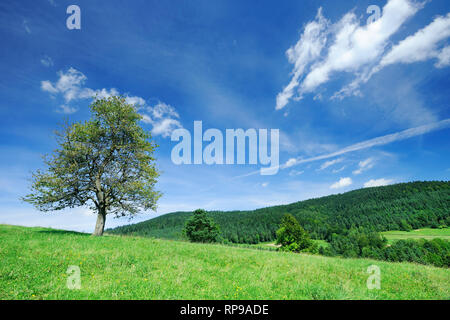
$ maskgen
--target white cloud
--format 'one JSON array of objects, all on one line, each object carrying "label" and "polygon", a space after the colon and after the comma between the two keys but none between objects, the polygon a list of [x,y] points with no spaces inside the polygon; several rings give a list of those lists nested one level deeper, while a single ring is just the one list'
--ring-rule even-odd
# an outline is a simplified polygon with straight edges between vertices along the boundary
[{"label": "white cloud", "polygon": [[391,184],[395,181],[391,179],[386,179],[382,178],[380,179],[375,179],[377,180],[372,179],[365,183],[364,184],[364,188],[373,187],[383,186]]},{"label": "white cloud", "polygon": [[69,107],[71,106],[65,105],[64,104],[59,106],[59,109],[57,109],[57,112],[65,114],[72,114],[79,110],[78,109],[74,107]]},{"label": "white cloud", "polygon": [[[96,96],[99,98],[107,98],[111,96],[120,95],[120,92],[114,88],[108,89],[104,88],[95,90],[84,86],[87,78],[83,73],[71,67],[66,72],[62,71],[58,71],[58,79],[55,83],[48,80],[41,81],[41,89],[53,95],[61,95],[64,99],[65,103],[59,106],[58,112],[69,114],[76,112],[78,109],[69,105],[70,102],[82,99],[91,99]],[[154,136],[161,135],[164,137],[168,137],[174,129],[182,127],[179,120],[179,116],[174,107],[159,101],[155,106],[148,106],[144,98],[137,96],[130,96],[127,94],[124,96],[127,103],[134,105],[143,117],[143,122],[152,125],[152,133]]]},{"label": "white cloud", "polygon": [[[59,71],[58,73],[59,79],[54,83],[47,80],[45,81],[41,81],[41,89],[48,92],[52,94],[62,94],[66,102],[67,103],[75,99],[83,98],[87,98],[87,92],[94,90],[87,88],[82,88],[86,79],[87,79],[85,75],[77,70],[73,68],[69,68],[68,72]],[[91,93],[89,96],[92,97]]]},{"label": "white cloud", "polygon": [[373,158],[369,158],[365,160],[359,162],[357,170],[353,171],[353,174],[357,175],[360,174],[365,171],[370,169],[374,166],[375,162]]},{"label": "white cloud", "polygon": [[[321,14],[321,10],[314,21],[308,24],[299,42],[291,51],[298,47],[298,54],[288,56],[290,62],[295,61],[295,67],[293,71],[293,78],[286,88],[278,95],[276,109],[282,109],[292,97],[297,87],[298,93],[297,99],[301,99],[303,95],[314,91],[320,86],[328,82],[335,73],[342,72],[354,73],[358,75],[365,74],[380,60],[389,42],[390,37],[396,33],[402,25],[420,9],[422,5],[417,3],[413,0],[389,0],[384,7],[382,16],[376,21],[366,25],[361,25],[361,21],[353,11],[344,15],[338,23],[330,24]],[[353,84],[334,95],[336,97],[345,95],[352,91],[357,93],[357,85]],[[321,57],[321,53],[327,41],[331,43],[326,50],[325,57]],[[305,74],[305,70],[308,65],[313,65],[301,82],[301,77]],[[307,27],[311,25],[315,27],[312,33]],[[300,46],[303,41],[306,48]]]},{"label": "white cloud", "polygon": [[52,85],[50,81],[41,81],[41,89],[50,93],[54,94],[58,93],[58,90]]},{"label": "white cloud", "polygon": [[296,170],[291,170],[289,173],[290,176],[297,176],[302,174],[304,173],[303,169],[302,171]]},{"label": "white cloud", "polygon": [[143,106],[147,103],[146,102],[143,98],[135,96],[129,97],[131,96],[126,96],[126,98],[125,99],[128,104],[131,104],[137,106]]},{"label": "white cloud", "polygon": [[450,46],[447,46],[441,50],[438,54],[437,56],[438,62],[434,65],[438,68],[442,68],[450,65]]},{"label": "white cloud", "polygon": [[331,189],[337,189],[345,187],[351,185],[353,183],[351,178],[349,177],[344,177],[346,178],[342,178],[337,182],[335,183],[330,186]]},{"label": "white cloud", "polygon": [[327,161],[321,165],[321,167],[317,170],[323,170],[335,164],[342,162],[345,159],[341,158],[336,159]]},{"label": "white cloud", "polygon": [[400,63],[407,64],[425,61],[431,59],[437,59],[435,66],[441,68],[450,65],[450,51],[449,47],[439,48],[439,44],[450,36],[450,12],[444,17],[438,16],[428,25],[414,34],[409,36],[392,47],[388,53],[384,55],[379,63],[369,71],[361,74],[355,80],[333,96],[341,99],[346,96],[357,93],[361,83],[366,83],[376,73],[380,71],[387,66]]},{"label": "white cloud", "polygon": [[172,117],[179,118],[179,115],[173,107],[167,104],[160,102],[155,105],[156,106],[146,108],[151,114],[154,119],[160,119],[168,116]]},{"label": "white cloud", "polygon": [[147,114],[143,115],[143,121],[146,123],[152,124],[153,127],[152,132],[153,135],[162,135],[163,137],[167,137],[171,135],[172,131],[178,128],[182,128],[181,123],[177,120],[179,116],[175,109],[171,106],[165,103],[159,102],[155,106],[151,107],[146,107]]},{"label": "white cloud", "polygon": [[267,182],[265,182],[260,185],[264,188],[265,188],[270,184]]},{"label": "white cloud", "polygon": [[339,169],[333,169],[332,172],[333,173],[335,174],[343,171],[346,167],[347,166],[344,166]]},{"label": "white cloud", "polygon": [[49,67],[54,65],[53,61],[49,56],[45,55],[40,61],[42,65],[47,66],[45,67]]},{"label": "white cloud", "polygon": [[304,73],[307,66],[318,58],[319,58],[320,54],[326,43],[327,37],[327,32],[326,30],[329,23],[322,15],[322,8],[319,8],[316,18],[305,26],[304,31],[296,45],[289,48],[286,52],[287,57],[289,62],[294,65],[293,75],[289,84],[277,95],[276,104],[276,109],[278,110],[285,107],[294,94],[294,91],[299,84],[299,79]]},{"label": "white cloud", "polygon": [[178,128],[181,128],[181,125],[179,121],[174,119],[166,118],[153,124],[152,134],[155,135],[162,135],[163,137],[167,137],[171,135],[172,131]]},{"label": "white cloud", "polygon": [[[58,80],[52,83],[50,80],[41,81],[41,89],[54,95],[59,94],[63,96],[66,103],[68,103],[74,100],[85,99],[89,99],[95,96],[99,98],[107,98],[114,95],[120,95],[119,91],[114,88],[108,89],[104,88],[95,90],[84,86],[87,78],[83,73],[71,67],[66,72],[62,71],[58,71]],[[142,97],[125,95],[126,102],[138,106],[142,106],[146,104],[145,100]]]},{"label": "white cloud", "polygon": [[361,26],[360,21],[353,12],[346,14],[336,26],[337,31],[334,42],[328,50],[328,55],[324,61],[317,64],[306,77],[300,88],[300,94],[314,91],[320,85],[330,80],[331,75],[335,72],[358,72],[361,68],[376,62],[383,53],[390,37],[395,34],[404,22],[418,11],[419,6],[411,0],[389,0],[383,9],[383,13],[380,19],[367,25]]},{"label": "white cloud", "polygon": [[383,58],[380,63],[380,68],[396,63],[410,63],[424,61],[438,56],[440,52],[437,47],[438,43],[450,36],[450,13],[445,17],[437,17],[434,21],[424,28],[418,31],[413,35],[401,41],[390,50]]},{"label": "white cloud", "polygon": [[297,162],[298,161],[294,158],[289,159],[285,164],[284,167],[287,168],[288,168],[295,165]]}]

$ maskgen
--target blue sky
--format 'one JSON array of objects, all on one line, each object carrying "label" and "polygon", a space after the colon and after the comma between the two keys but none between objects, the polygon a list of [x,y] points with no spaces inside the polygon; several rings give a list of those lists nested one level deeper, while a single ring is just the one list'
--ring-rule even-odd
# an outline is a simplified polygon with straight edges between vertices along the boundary
[{"label": "blue sky", "polygon": [[[142,125],[151,132],[160,146],[157,151],[158,167],[162,172],[157,188],[163,192],[158,211],[142,214],[130,222],[137,222],[168,212],[201,208],[212,210],[251,209],[343,192],[364,187],[419,180],[448,180],[450,176],[449,70],[450,64],[450,6],[447,0],[421,2],[412,0],[366,1],[152,1],[82,1],[37,0],[0,3],[0,132],[0,223],[55,227],[91,232],[95,223],[95,216],[82,208],[53,213],[41,213],[18,199],[27,193],[29,173],[42,167],[41,155],[50,153],[56,146],[53,133],[64,120],[76,121],[88,119],[92,92],[106,96],[118,93],[143,106],[141,111],[148,116]],[[175,143],[170,140],[171,130],[182,127],[192,131],[194,120],[202,120],[204,128],[280,129],[280,171],[271,177],[252,174],[259,170],[259,165],[173,165],[170,155]],[[66,8],[74,3],[81,8],[81,30],[68,30]],[[371,4],[381,8],[381,18],[369,24],[367,9]],[[107,227],[128,223],[127,219],[108,218]]]}]

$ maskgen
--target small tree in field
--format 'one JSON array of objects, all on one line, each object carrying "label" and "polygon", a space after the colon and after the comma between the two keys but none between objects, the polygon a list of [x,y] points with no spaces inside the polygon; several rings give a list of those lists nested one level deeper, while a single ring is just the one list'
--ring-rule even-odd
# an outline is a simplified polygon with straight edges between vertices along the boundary
[{"label": "small tree in field", "polygon": [[202,242],[206,243],[217,242],[219,235],[219,228],[214,222],[211,218],[209,218],[206,211],[201,209],[197,209],[194,213],[192,217],[187,221],[184,230],[184,232],[190,241],[195,242]]},{"label": "small tree in field", "polygon": [[313,242],[311,240],[308,234],[302,227],[296,219],[295,217],[290,214],[286,214],[283,218],[280,227],[276,232],[277,238],[276,244],[281,245],[280,250],[285,251],[299,252],[313,246]]},{"label": "small tree in field", "polygon": [[152,143],[150,134],[144,131],[138,122],[143,118],[137,112],[134,106],[126,103],[123,97],[114,96],[107,99],[96,99],[91,105],[92,118],[88,121],[64,126],[63,130],[57,133],[58,147],[52,156],[45,159],[46,168],[45,172],[38,171],[33,174],[32,181],[31,193],[23,198],[41,211],[51,211],[82,206],[87,206],[97,213],[97,221],[93,235],[99,236],[103,234],[107,214],[112,214],[116,216],[135,215],[141,210],[155,210],[157,201],[161,194],[153,189],[159,174],[156,169],[153,154],[156,145]]}]

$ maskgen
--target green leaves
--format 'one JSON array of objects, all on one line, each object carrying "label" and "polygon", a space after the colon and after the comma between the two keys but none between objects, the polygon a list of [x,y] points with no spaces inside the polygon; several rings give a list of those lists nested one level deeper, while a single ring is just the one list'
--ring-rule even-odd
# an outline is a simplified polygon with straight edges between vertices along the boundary
[{"label": "green leaves", "polygon": [[216,242],[219,236],[219,228],[212,219],[210,219],[205,211],[201,209],[197,209],[194,213],[192,217],[187,221],[185,227],[184,232],[190,241],[195,242],[201,242],[205,243]]},{"label": "green leaves", "polygon": [[127,104],[124,97],[115,96],[105,99],[97,99],[90,105],[92,116],[89,121],[66,124],[61,131],[57,133],[58,148],[54,152],[51,157],[45,160],[46,168],[45,172],[38,171],[33,175],[31,193],[23,199],[43,211],[60,210],[69,207],[88,205],[93,209],[121,216],[137,213],[141,210],[156,209],[156,204],[161,194],[154,189],[159,174],[155,166],[155,160],[153,153],[157,146],[151,140],[151,135],[142,128],[139,123],[142,117],[138,113],[133,105]]},{"label": "green leaves", "polygon": [[314,244],[310,239],[310,238],[306,231],[302,228],[298,221],[290,214],[285,214],[282,220],[280,227],[276,233],[277,235],[277,239],[276,243],[281,245],[280,249],[283,251],[299,252],[309,248]]}]

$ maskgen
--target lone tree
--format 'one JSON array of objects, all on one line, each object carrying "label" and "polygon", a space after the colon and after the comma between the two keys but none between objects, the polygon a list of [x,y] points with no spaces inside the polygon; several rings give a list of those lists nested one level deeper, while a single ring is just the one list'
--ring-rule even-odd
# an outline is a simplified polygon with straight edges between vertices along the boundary
[{"label": "lone tree", "polygon": [[47,168],[44,173],[39,170],[32,175],[31,193],[22,199],[32,204],[41,211],[53,211],[82,206],[87,206],[97,213],[97,221],[93,235],[99,236],[103,234],[107,214],[113,214],[117,217],[136,214],[141,210],[155,210],[160,193],[153,190],[159,174],[155,167],[154,149],[158,146],[152,143],[150,135],[138,124],[142,117],[136,110],[134,106],[126,103],[124,98],[120,96],[115,96],[105,99],[95,99],[90,107],[92,115],[90,120],[82,123],[66,124],[61,131],[57,132],[57,139],[58,147],[51,156],[44,159]]},{"label": "lone tree", "polygon": [[294,216],[290,214],[285,214],[282,220],[280,227],[276,232],[277,238],[276,243],[281,245],[280,250],[285,251],[299,252],[313,246],[313,242],[311,240],[308,234],[302,227]]},{"label": "lone tree", "polygon": [[193,215],[186,223],[184,230],[185,234],[191,242],[202,242],[206,243],[217,242],[219,235],[219,228],[217,224],[215,224],[213,220],[209,218],[206,211],[201,209],[195,210]]}]

